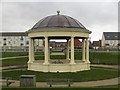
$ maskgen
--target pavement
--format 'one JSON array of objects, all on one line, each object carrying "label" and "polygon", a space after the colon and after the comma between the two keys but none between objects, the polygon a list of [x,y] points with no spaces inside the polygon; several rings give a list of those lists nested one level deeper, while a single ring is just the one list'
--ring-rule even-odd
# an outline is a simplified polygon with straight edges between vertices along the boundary
[{"label": "pavement", "polygon": [[110,79],[102,80],[94,81],[82,82],[74,83],[74,87],[75,86],[88,87],[99,86],[111,85],[115,85],[120,84],[120,82],[117,81],[120,79],[120,77],[117,78]]},{"label": "pavement", "polygon": [[[115,85],[120,84],[120,82],[117,81],[120,79],[120,77],[116,78],[115,78],[103,80],[94,81],[82,82],[75,82],[70,86],[75,87],[89,87],[102,86],[111,85]],[[49,84],[48,86],[46,82],[36,82],[36,87],[49,87]],[[15,83],[13,83],[9,86],[14,87],[14,86],[19,87],[20,85],[20,81],[15,80]],[[69,85],[53,85],[53,87],[58,87],[56,86],[60,87],[63,86],[64,87]]]},{"label": "pavement", "polygon": [[92,64],[90,65],[94,67],[98,67],[109,68],[116,69],[120,69],[120,66],[118,65],[109,65],[97,64]]}]

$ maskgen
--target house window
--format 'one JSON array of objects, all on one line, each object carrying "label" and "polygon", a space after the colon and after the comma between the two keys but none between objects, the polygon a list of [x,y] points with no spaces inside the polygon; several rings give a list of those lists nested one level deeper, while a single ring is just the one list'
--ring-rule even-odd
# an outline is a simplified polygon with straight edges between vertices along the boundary
[{"label": "house window", "polygon": [[26,41],[27,46],[29,43],[29,41]]},{"label": "house window", "polygon": [[109,44],[104,44],[107,46],[109,46]]},{"label": "house window", "polygon": [[8,44],[4,43],[4,47],[5,46]]},{"label": "house window", "polygon": [[22,46],[23,46],[23,43],[19,44]]},{"label": "house window", "polygon": [[6,40],[6,38],[3,39]]},{"label": "house window", "polygon": [[22,41],[24,39],[22,35],[21,38]]},{"label": "house window", "polygon": [[9,41],[8,43],[10,44],[12,42]]}]

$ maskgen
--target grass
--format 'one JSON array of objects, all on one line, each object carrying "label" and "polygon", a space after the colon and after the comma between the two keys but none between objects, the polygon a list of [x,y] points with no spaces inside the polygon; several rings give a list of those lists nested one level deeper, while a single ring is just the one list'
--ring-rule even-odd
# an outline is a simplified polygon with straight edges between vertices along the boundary
[{"label": "grass", "polygon": [[29,57],[23,57],[19,58],[15,58],[11,59],[6,59],[2,61],[2,66],[6,66],[19,65],[23,65],[27,64],[28,58]]},{"label": "grass", "polygon": [[11,77],[16,80],[18,80],[20,76],[21,75],[25,75],[23,74],[27,75],[31,75],[32,74],[36,75],[36,80],[41,82],[42,81],[46,81],[46,80],[51,78],[66,79],[72,79],[74,81],[91,81],[100,80],[112,78],[118,77],[118,71],[114,70],[116,71],[109,69],[93,68],[91,68],[91,70],[79,72],[73,73],[68,72],[64,73],[52,73],[50,72],[46,73],[34,71],[25,70],[21,70],[7,71],[3,71],[2,74],[3,77]]},{"label": "grass", "polygon": [[2,58],[9,57],[13,57],[20,56],[21,53],[24,53],[22,52],[2,52]]},{"label": "grass", "polygon": [[[14,57],[21,56],[21,54],[24,56],[28,56],[27,53],[29,52],[3,52],[1,53],[2,57],[3,58],[10,57]],[[35,55],[44,55],[44,52],[35,52]]]},{"label": "grass", "polygon": [[118,57],[120,53],[116,52],[91,52],[90,55],[90,59],[93,64],[96,60],[96,63],[98,60],[100,64],[111,64],[109,65],[114,64],[118,64]]},{"label": "grass", "polygon": [[[118,63],[118,57],[120,53],[114,52],[90,52],[90,60],[92,64],[102,64],[113,65],[117,65]],[[3,66],[14,65],[21,65],[25,64],[23,65],[27,64],[28,58],[29,57],[19,57],[21,58],[7,59],[3,60],[2,63]],[[2,55],[3,58],[7,57],[11,57],[20,56],[20,54],[23,52],[3,52]],[[35,52],[35,55],[39,55],[40,56],[35,56],[35,59],[38,60],[44,60],[44,53],[42,52]],[[56,56],[54,55],[49,56],[52,58],[50,59],[65,59],[66,57],[66,55],[58,55]],[[81,60],[82,56],[81,57],[82,53],[80,52],[75,52],[75,59],[77,60]]]}]

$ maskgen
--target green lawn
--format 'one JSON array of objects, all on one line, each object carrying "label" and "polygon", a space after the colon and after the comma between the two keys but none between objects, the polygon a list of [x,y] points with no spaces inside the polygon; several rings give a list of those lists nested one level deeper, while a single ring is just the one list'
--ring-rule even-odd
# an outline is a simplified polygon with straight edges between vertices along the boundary
[{"label": "green lawn", "polygon": [[[120,53],[114,52],[90,52],[90,59],[91,63],[107,64],[110,65],[117,65],[118,63],[118,57]],[[28,58],[29,57],[21,57],[23,58],[19,57],[21,58],[7,59],[3,60],[2,63],[3,66],[14,65],[20,65],[27,64]],[[11,57],[20,56],[22,55],[20,54],[27,55],[21,52],[3,52],[2,55],[3,58],[7,57]],[[35,52],[35,55],[39,55],[40,56],[35,56],[35,59],[38,60],[44,60],[44,53],[42,52]],[[65,59],[66,57],[66,55],[56,55],[58,56],[53,55],[49,57],[51,57],[51,59]],[[81,60],[82,56],[80,55],[83,53],[79,52],[75,52],[75,59],[77,60]]]},{"label": "green lawn", "polygon": [[27,64],[28,58],[29,57],[23,57],[19,58],[15,58],[11,59],[6,59],[2,61],[2,66],[6,66],[17,65],[23,65]]},{"label": "green lawn", "polygon": [[103,69],[99,68],[91,68],[91,70],[79,72],[73,73],[68,72],[64,73],[50,73],[52,72],[46,73],[34,71],[25,70],[21,70],[7,71],[3,71],[2,74],[3,77],[12,77],[14,79],[18,80],[21,74],[22,75],[27,74],[27,75],[31,74],[29,75],[33,74],[36,75],[36,80],[39,81],[46,81],[46,80],[51,78],[66,79],[72,79],[74,81],[91,81],[100,80],[112,78],[118,77],[118,72],[117,70],[105,69],[101,68]]},{"label": "green lawn", "polygon": [[120,55],[120,51],[119,53],[117,52],[91,52],[90,55],[90,60],[93,64],[96,60],[96,63],[98,60],[100,64],[118,64],[118,56]]},{"label": "green lawn", "polygon": [[[23,56],[28,56],[28,52],[3,52],[1,53],[2,57],[3,58],[10,57]],[[35,55],[44,55],[44,53],[42,52],[35,52]]]},{"label": "green lawn", "polygon": [[[25,53],[27,52],[2,52],[2,58],[9,57],[13,57],[20,56],[21,53]],[[27,54],[25,54],[25,55],[26,55]]]}]

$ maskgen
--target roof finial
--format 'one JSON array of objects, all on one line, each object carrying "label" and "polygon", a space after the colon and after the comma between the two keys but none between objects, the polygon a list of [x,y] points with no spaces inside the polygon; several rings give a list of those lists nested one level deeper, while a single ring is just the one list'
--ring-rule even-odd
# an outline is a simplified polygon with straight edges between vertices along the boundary
[{"label": "roof finial", "polygon": [[57,15],[59,15],[60,11],[57,11]]}]

